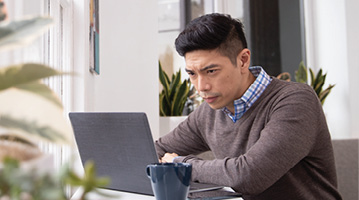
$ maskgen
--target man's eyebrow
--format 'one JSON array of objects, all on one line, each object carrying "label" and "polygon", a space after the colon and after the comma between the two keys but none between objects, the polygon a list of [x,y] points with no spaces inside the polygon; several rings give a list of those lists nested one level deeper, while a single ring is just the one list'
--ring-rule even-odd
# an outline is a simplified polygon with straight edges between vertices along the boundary
[{"label": "man's eyebrow", "polygon": [[199,70],[202,71],[206,71],[206,70],[214,68],[220,66],[217,64],[212,64],[210,65],[205,67]]},{"label": "man's eyebrow", "polygon": [[192,73],[193,71],[185,68],[185,71],[188,73]]},{"label": "man's eyebrow", "polygon": [[[217,64],[211,64],[211,65],[204,67],[201,69],[199,70],[202,71],[206,71],[206,70],[214,68],[220,66]],[[192,70],[185,68],[185,71],[188,73],[193,73],[193,70]]]}]

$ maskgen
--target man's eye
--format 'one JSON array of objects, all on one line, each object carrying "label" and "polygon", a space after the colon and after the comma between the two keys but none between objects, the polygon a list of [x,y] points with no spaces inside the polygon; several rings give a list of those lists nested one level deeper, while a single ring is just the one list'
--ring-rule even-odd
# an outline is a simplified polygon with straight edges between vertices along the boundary
[{"label": "man's eye", "polygon": [[216,72],[216,70],[208,70],[207,73],[212,73]]},{"label": "man's eye", "polygon": [[189,76],[193,76],[195,74],[192,72],[187,72]]}]

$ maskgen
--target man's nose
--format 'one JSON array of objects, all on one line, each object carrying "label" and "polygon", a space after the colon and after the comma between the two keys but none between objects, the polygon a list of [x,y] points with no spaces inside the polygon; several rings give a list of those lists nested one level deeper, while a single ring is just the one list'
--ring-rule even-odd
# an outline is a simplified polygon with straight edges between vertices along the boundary
[{"label": "man's nose", "polygon": [[198,79],[197,86],[197,90],[200,91],[209,91],[210,89],[210,84],[207,78],[206,80],[206,77],[203,77],[199,76]]}]

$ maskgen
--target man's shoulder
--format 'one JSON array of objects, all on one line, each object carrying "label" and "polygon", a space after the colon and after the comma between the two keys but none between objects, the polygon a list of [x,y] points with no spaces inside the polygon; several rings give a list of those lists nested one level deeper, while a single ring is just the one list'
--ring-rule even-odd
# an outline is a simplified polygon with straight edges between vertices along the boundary
[{"label": "man's shoulder", "polygon": [[298,92],[311,93],[313,94],[314,92],[313,88],[309,85],[305,83],[301,83],[289,81],[286,81],[275,78],[273,78],[271,83],[268,88],[270,91],[271,92],[275,91],[275,93],[294,93]]},{"label": "man's shoulder", "polygon": [[318,104],[319,100],[313,88],[309,85],[305,83],[291,82],[280,80],[274,77],[271,83],[267,88],[269,88],[268,89],[262,100],[262,103],[267,103],[271,102],[273,104],[277,105],[278,103],[280,104],[284,104],[291,103],[295,102],[295,104],[304,103],[313,106]]}]

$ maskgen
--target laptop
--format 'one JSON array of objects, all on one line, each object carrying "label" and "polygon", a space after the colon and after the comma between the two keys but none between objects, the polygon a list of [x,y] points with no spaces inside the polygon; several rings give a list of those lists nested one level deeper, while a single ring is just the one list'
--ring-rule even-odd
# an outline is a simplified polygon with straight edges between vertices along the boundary
[{"label": "laptop", "polygon": [[[145,168],[149,164],[159,162],[147,117],[145,113],[107,112],[70,112],[69,115],[82,163],[84,164],[89,160],[94,160],[98,176],[107,176],[111,178],[111,183],[104,188],[147,195],[153,195],[150,179],[147,176]],[[191,183],[190,192],[200,192],[220,189],[224,187],[211,184]]]}]

